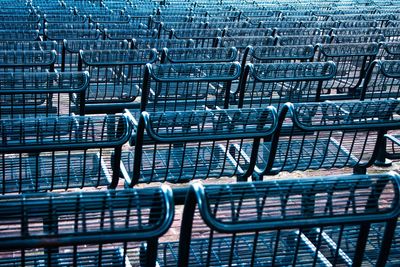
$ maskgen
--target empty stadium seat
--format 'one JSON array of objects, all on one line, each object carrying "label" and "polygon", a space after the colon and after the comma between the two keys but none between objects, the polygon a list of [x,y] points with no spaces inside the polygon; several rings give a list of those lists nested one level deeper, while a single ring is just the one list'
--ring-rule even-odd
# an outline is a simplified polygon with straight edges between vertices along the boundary
[{"label": "empty stadium seat", "polygon": [[239,89],[236,93],[237,104],[239,108],[246,107],[260,107],[268,105],[275,105],[279,111],[283,104],[289,101],[297,103],[308,102],[318,102],[325,87],[329,80],[333,79],[336,73],[336,65],[332,62],[304,62],[299,63],[260,63],[246,65]]},{"label": "empty stadium seat", "polygon": [[22,118],[33,117],[49,117],[63,115],[72,115],[72,113],[80,115],[84,115],[85,111],[85,97],[89,82],[89,78],[88,73],[82,72],[62,72],[58,73],[52,72],[15,72],[0,72],[0,82],[1,86],[0,95],[0,119]]},{"label": "empty stadium seat", "polygon": [[158,262],[160,266],[310,266],[339,266],[343,265],[360,266],[384,266],[388,259],[392,239],[394,235],[397,218],[400,213],[399,206],[399,178],[396,173],[375,175],[349,175],[296,179],[286,179],[253,183],[241,183],[225,185],[203,185],[197,182],[191,186],[181,218],[179,241],[160,242],[158,252]]},{"label": "empty stadium seat", "polygon": [[[396,129],[400,126],[397,117],[393,115],[398,112],[400,102],[396,100],[383,101],[364,101],[332,102],[285,104],[280,114],[278,127],[272,139],[265,139],[260,149],[254,175],[257,179],[261,179],[264,175],[275,175],[282,171],[292,172],[296,170],[321,169],[352,167],[356,173],[365,173],[367,167],[371,166],[376,159],[378,150],[383,143],[385,130]],[[251,148],[250,145],[246,154],[250,154]]]},{"label": "empty stadium seat", "polygon": [[[0,121],[1,141],[0,155],[1,159],[0,174],[2,178],[0,182],[0,194],[32,192],[39,192],[55,190],[66,190],[71,188],[98,187],[116,187],[119,179],[119,160],[123,144],[127,142],[132,131],[130,124],[124,115],[114,116],[109,115],[93,117],[83,116],[72,116],[44,117],[17,119],[5,119]],[[111,163],[109,149],[113,149],[115,162]]]},{"label": "empty stadium seat", "polygon": [[55,64],[57,59],[57,54],[55,50],[17,50],[2,50],[0,53],[0,72],[41,72],[54,71]]},{"label": "empty stadium seat", "polygon": [[120,112],[127,108],[138,108],[139,106],[135,101],[141,94],[141,87],[143,79],[147,79],[144,75],[145,64],[154,62],[158,59],[156,50],[151,49],[143,50],[81,50],[77,69],[80,71],[88,71],[90,75],[90,85],[87,91],[86,102],[86,111],[89,113],[111,113]]},{"label": "empty stadium seat", "polygon": [[363,79],[366,75],[366,71],[378,54],[379,50],[379,46],[378,43],[347,43],[345,44],[321,44],[318,48],[318,61],[333,61],[337,67],[337,71],[333,79],[332,79],[325,84],[323,90],[323,99],[328,99],[332,100],[339,99],[345,99],[358,98],[361,90]]},{"label": "empty stadium seat", "polygon": [[21,266],[139,266],[156,266],[157,239],[166,232],[172,223],[174,214],[174,208],[171,189],[166,186],[148,189],[134,189],[87,192],[53,193],[46,193],[0,196],[0,266],[16,265]]},{"label": "empty stadium seat", "polygon": [[194,179],[200,179],[238,176],[238,180],[245,180],[253,173],[254,163],[247,164],[247,160],[240,151],[245,144],[253,144],[253,154],[248,157],[255,156],[261,138],[269,136],[274,132],[277,122],[277,116],[275,108],[266,108],[264,109],[247,109],[239,110],[233,109],[219,110],[170,112],[143,112],[138,123],[134,138],[135,150],[123,152],[122,159],[123,164],[122,172],[128,186],[134,186],[141,183],[163,182],[184,183]]}]

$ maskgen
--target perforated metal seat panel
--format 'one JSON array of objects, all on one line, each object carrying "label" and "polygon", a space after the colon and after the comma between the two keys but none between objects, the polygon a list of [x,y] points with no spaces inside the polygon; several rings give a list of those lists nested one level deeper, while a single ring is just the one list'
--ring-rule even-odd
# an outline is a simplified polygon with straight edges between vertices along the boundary
[{"label": "perforated metal seat panel", "polygon": [[[218,234],[211,239],[205,238],[199,239],[193,238],[190,247],[190,253],[189,266],[252,266],[256,267],[271,266],[309,266],[315,264],[318,266],[331,266],[330,264],[322,254],[316,257],[311,243],[304,234],[294,230],[285,230],[278,233],[272,231],[261,232],[257,234],[239,234],[234,236],[224,237],[218,237]],[[177,264],[178,242],[174,243],[160,243],[158,254],[158,263],[162,266],[174,266]],[[292,253],[297,250],[298,256]]]},{"label": "perforated metal seat panel", "polygon": [[[141,177],[139,178],[141,183],[162,182],[166,181],[176,183],[187,182],[194,179],[217,178],[226,176],[230,177],[236,174],[242,174],[243,170],[237,165],[234,157],[229,152],[226,146],[226,142],[212,143],[203,142],[197,144],[195,143],[187,145],[174,144],[154,147],[148,146],[142,150],[142,158]],[[126,169],[127,174],[130,178],[133,174],[134,156],[132,152],[122,152],[122,162]]]},{"label": "perforated metal seat panel", "polygon": [[[361,161],[350,153],[351,149],[351,144],[347,147],[334,138],[330,138],[327,136],[316,138],[311,136],[307,136],[307,140],[303,140],[303,138],[298,138],[300,140],[292,140],[297,138],[295,136],[291,141],[283,141],[279,143],[275,157],[273,167],[281,170],[282,171],[305,170],[310,169],[329,169],[333,167],[339,168],[347,166],[348,167],[353,167]],[[270,154],[270,146],[266,142],[262,147],[259,153],[258,167],[263,170]],[[284,166],[282,170],[280,166]]]}]

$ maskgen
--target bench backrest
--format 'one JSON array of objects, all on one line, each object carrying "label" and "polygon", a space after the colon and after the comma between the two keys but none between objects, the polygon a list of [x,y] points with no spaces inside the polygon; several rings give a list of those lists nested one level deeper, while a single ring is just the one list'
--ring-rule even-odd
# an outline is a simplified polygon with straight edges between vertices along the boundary
[{"label": "bench backrest", "polygon": [[141,111],[175,111],[184,110],[205,109],[206,107],[213,108],[217,107],[226,108],[229,102],[229,96],[231,92],[231,86],[234,81],[238,82],[241,71],[239,63],[235,62],[229,63],[188,63],[172,64],[146,65],[143,81],[141,100]]},{"label": "bench backrest", "polygon": [[284,103],[289,102],[297,103],[300,102],[315,102],[320,101],[320,95],[327,82],[333,78],[336,73],[336,65],[332,62],[302,62],[300,63],[269,63],[248,64],[244,71],[237,96],[238,108],[247,107],[261,107],[267,105],[274,105],[279,110]]},{"label": "bench backrest", "polygon": [[365,80],[360,96],[360,100],[371,99],[383,99],[398,98],[400,95],[400,60],[381,60],[383,61],[375,60],[370,66],[367,72]]}]

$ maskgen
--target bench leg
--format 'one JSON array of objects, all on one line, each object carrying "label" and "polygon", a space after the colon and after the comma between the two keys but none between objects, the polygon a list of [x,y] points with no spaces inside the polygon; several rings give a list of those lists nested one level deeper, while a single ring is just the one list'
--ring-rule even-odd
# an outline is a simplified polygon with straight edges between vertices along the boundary
[{"label": "bench leg", "polygon": [[388,167],[392,165],[392,161],[390,159],[386,158],[386,147],[387,141],[384,137],[378,149],[377,158],[375,162],[374,163],[375,166],[382,167]]},{"label": "bench leg", "polygon": [[355,166],[353,169],[353,174],[364,175],[362,174],[367,174],[367,168],[362,166]]},{"label": "bench leg", "polygon": [[[49,266],[54,266],[54,267],[58,266],[58,256],[59,251],[58,247],[48,247],[46,248],[45,249],[45,254],[47,255],[46,260],[46,265]],[[53,233],[57,233],[58,231],[58,219],[55,215],[50,217],[44,218],[43,223],[43,227],[45,232]]]},{"label": "bench leg", "polygon": [[387,222],[383,238],[384,242],[382,244],[381,253],[380,251],[379,257],[377,261],[377,265],[375,266],[385,266],[390,254],[390,251],[393,240],[395,237],[395,232],[397,224],[397,218]]}]

